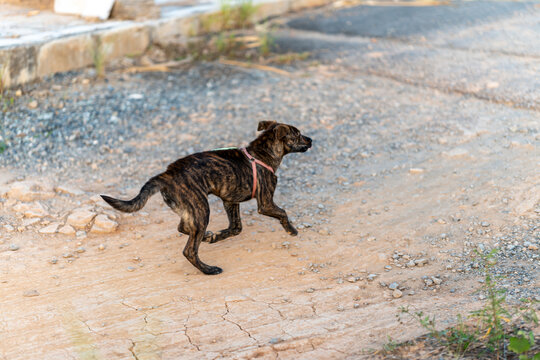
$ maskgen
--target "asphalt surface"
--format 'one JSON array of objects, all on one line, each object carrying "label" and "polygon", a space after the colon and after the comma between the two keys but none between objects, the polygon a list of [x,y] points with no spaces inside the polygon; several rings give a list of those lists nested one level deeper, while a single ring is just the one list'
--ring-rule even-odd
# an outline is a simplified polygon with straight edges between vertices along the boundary
[{"label": "asphalt surface", "polygon": [[404,39],[410,38],[420,35],[426,37],[432,36],[438,32],[455,32],[467,27],[488,23],[502,19],[534,11],[535,2],[516,2],[452,1],[448,5],[442,6],[361,6],[306,16],[302,16],[291,20],[286,24],[293,29],[315,31],[326,34],[342,34],[352,36],[374,37]]}]

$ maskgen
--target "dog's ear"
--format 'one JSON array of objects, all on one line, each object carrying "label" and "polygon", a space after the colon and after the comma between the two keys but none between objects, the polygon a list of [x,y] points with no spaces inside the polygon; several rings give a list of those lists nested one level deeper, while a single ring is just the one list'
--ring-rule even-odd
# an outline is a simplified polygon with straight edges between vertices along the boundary
[{"label": "dog's ear", "polygon": [[280,124],[274,128],[274,131],[276,135],[277,139],[283,139],[289,132],[289,127],[285,125]]},{"label": "dog's ear", "polygon": [[277,123],[274,121],[260,121],[258,124],[258,126],[257,131],[261,131],[266,130],[271,126]]}]

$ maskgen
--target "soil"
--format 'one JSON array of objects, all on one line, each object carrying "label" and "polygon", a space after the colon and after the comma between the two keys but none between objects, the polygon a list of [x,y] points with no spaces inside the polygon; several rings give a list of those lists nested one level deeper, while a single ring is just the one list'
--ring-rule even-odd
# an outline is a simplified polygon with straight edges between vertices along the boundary
[{"label": "soil", "polygon": [[[8,147],[0,159],[0,226],[1,359],[255,359],[368,359],[390,339],[397,342],[416,338],[425,332],[416,324],[397,322],[399,307],[406,306],[436,315],[441,328],[455,323],[457,313],[465,314],[483,305],[483,267],[476,254],[498,249],[496,270],[512,304],[522,298],[539,299],[539,237],[538,110],[433,88],[365,72],[349,67],[352,58],[331,57],[323,50],[307,60],[283,67],[291,76],[261,70],[230,67],[214,61],[171,72],[130,75],[112,71],[105,80],[94,79],[92,70],[55,76],[25,88],[4,116]],[[296,238],[287,235],[276,220],[258,215],[253,200],[241,205],[244,230],[240,235],[215,244],[202,244],[199,254],[204,262],[224,268],[219,276],[203,276],[181,255],[186,238],[177,233],[178,217],[155,195],[142,211],[131,215],[115,212],[94,196],[103,193],[124,198],[133,197],[144,182],[178,157],[194,151],[245,144],[255,136],[257,121],[269,119],[293,124],[315,140],[313,150],[288,156],[280,169],[276,203],[283,206],[300,232]],[[91,224],[71,235],[38,232],[52,223],[64,225],[69,214],[81,207],[107,216],[120,225],[112,234],[93,234]],[[17,201],[5,193],[24,180],[42,188],[41,200]],[[211,198],[211,231],[225,228],[228,222],[218,199]],[[16,206],[22,203],[41,204],[46,212],[30,225]],[[80,190],[62,194],[58,185]]]}]

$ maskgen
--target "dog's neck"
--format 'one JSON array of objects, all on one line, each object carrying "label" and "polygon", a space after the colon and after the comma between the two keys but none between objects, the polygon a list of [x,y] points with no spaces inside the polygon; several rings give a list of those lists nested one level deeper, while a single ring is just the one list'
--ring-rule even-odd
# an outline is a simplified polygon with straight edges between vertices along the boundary
[{"label": "dog's neck", "polygon": [[247,151],[254,157],[272,167],[275,172],[280,165],[285,152],[282,145],[280,146],[274,142],[270,142],[262,136],[259,136],[246,147]]}]

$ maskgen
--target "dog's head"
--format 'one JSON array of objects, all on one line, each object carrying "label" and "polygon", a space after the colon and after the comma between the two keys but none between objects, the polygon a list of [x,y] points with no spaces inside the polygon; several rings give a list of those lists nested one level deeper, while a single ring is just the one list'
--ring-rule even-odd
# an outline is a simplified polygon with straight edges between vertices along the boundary
[{"label": "dog's head", "polygon": [[258,125],[258,131],[264,131],[264,134],[269,136],[274,142],[275,146],[282,146],[283,155],[293,152],[306,152],[312,145],[312,139],[306,136],[302,135],[300,131],[295,127],[290,125],[274,122],[276,121],[261,121]]}]

